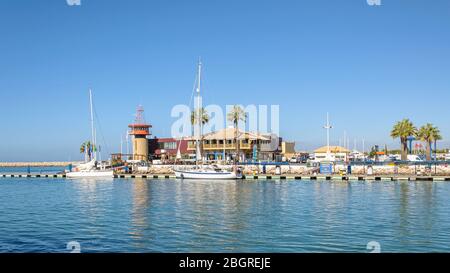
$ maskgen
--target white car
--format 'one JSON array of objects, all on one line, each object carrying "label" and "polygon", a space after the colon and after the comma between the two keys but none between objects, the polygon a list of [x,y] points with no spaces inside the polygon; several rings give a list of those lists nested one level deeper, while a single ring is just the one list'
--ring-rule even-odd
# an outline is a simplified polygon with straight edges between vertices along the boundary
[{"label": "white car", "polygon": [[424,161],[424,159],[418,155],[407,155],[407,160],[413,162],[417,162]]},{"label": "white car", "polygon": [[450,161],[450,150],[448,150],[448,152],[443,155],[443,159],[446,161]]}]

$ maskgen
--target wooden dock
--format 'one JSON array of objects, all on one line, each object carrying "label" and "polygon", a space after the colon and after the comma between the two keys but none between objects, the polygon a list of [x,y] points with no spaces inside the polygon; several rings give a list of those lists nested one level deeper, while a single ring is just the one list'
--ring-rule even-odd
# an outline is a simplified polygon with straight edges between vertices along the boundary
[{"label": "wooden dock", "polygon": [[[450,176],[377,176],[365,176],[351,175],[347,176],[333,175],[329,176],[319,175],[309,175],[305,176],[299,175],[245,175],[242,179],[249,180],[303,180],[310,181],[308,180],[317,181],[346,181],[350,182],[361,181],[432,181],[439,182],[450,181]],[[172,174],[115,174],[113,178],[126,179],[175,179],[176,177]],[[0,174],[0,179],[3,178],[66,178],[66,174],[45,174],[9,173],[7,174]]]}]

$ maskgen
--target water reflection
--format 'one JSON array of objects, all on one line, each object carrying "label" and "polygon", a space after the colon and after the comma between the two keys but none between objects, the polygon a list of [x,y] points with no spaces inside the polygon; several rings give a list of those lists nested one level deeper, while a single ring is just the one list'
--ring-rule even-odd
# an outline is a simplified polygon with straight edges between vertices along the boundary
[{"label": "water reflection", "polygon": [[68,181],[73,187],[76,191],[79,199],[79,203],[83,205],[83,207],[88,208],[94,212],[99,207],[101,199],[110,198],[112,193],[113,185],[113,178],[104,178],[100,179],[90,178],[83,178],[81,179],[68,179]]},{"label": "water reflection", "polygon": [[[175,196],[175,202],[177,205],[175,209],[176,220],[184,221],[190,215],[189,222],[180,227],[184,229],[182,233],[190,240],[214,240],[217,244],[224,243],[232,243],[238,239],[231,236],[221,236],[224,234],[239,234],[239,229],[244,228],[243,224],[248,222],[245,218],[246,207],[249,202],[247,199],[252,196],[247,196],[238,195],[238,192],[243,188],[239,188],[237,182],[228,180],[220,181],[190,180],[176,181],[177,184]],[[192,244],[192,251],[201,251],[201,245]]]},{"label": "water reflection", "polygon": [[[214,249],[221,251],[245,251],[248,245],[265,245],[272,235],[271,229],[276,229],[280,218],[296,209],[292,204],[289,194],[289,183],[277,181],[266,182],[246,181],[203,181],[185,180],[175,182],[174,222],[179,224],[174,228],[180,232],[188,242],[203,241],[203,245],[193,243],[185,251],[201,251],[207,245]],[[184,249],[185,245],[177,245]],[[268,217],[273,220],[268,222]]]},{"label": "water reflection", "polygon": [[132,237],[134,246],[137,248],[143,248],[145,240],[145,229],[149,228],[150,224],[148,219],[149,215],[149,206],[150,202],[149,191],[149,183],[146,179],[137,178],[132,183],[132,198],[131,219],[131,223],[130,234]]},{"label": "water reflection", "polygon": [[[75,206],[70,213],[76,215],[76,219],[70,219],[80,228],[74,233],[77,237],[82,235],[90,240],[83,241],[90,245],[101,244],[99,241],[104,238],[104,229],[109,227],[108,226],[110,219],[109,215],[107,215],[111,210],[111,200],[113,196],[114,182],[113,178],[83,178],[79,179],[67,179],[67,182],[74,188],[76,197]],[[70,194],[66,197],[71,197]]]},{"label": "water reflection", "polygon": [[0,184],[0,198],[6,208],[0,217],[0,244],[12,249],[50,251],[60,251],[61,243],[73,240],[81,241],[85,251],[150,252],[338,252],[343,251],[366,252],[366,243],[373,240],[380,241],[383,252],[449,251],[450,221],[450,183],[417,182],[309,181],[216,181],[121,179],[109,180],[63,180],[27,179]]}]

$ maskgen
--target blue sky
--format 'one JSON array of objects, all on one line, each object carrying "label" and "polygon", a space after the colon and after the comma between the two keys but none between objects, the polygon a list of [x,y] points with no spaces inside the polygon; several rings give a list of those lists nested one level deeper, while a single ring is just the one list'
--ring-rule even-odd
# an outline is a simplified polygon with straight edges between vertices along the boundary
[{"label": "blue sky", "polygon": [[[65,0],[34,1],[30,0],[1,0],[0,5],[0,139],[0,160],[8,161],[80,159],[79,144],[89,137],[88,88],[93,88],[100,127],[99,137],[111,153],[118,151],[121,137],[132,118],[137,105],[142,104],[146,109],[145,117],[153,126],[153,135],[168,136],[174,119],[169,114],[175,104],[187,104],[191,94],[197,59],[202,56],[204,67],[204,104],[280,104],[280,130],[283,138],[297,141],[297,149],[309,149],[325,144],[325,133],[322,127],[329,110],[334,128],[331,132],[332,142],[337,144],[346,129],[353,147],[353,138],[366,139],[367,146],[374,144],[399,146],[388,134],[395,121],[409,116],[418,126],[429,121],[439,126],[445,139],[450,137],[449,111],[450,81],[450,0],[382,0],[382,7],[368,6],[365,0],[279,0],[151,0],[81,0],[82,6],[68,6]],[[441,148],[450,142],[442,141]]]}]

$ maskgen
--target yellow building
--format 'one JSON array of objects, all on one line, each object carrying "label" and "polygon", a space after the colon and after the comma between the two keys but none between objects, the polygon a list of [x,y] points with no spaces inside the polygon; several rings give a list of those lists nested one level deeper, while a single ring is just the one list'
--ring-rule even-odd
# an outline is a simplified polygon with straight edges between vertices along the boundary
[{"label": "yellow building", "polygon": [[[203,151],[204,158],[208,160],[231,160],[236,151],[236,132],[241,156],[241,160],[250,159],[261,159],[265,157],[273,157],[273,153],[281,152],[278,136],[255,133],[242,131],[238,129],[237,131],[233,128],[228,128],[203,135],[202,142],[200,146]],[[188,151],[195,155],[196,145],[196,140],[193,136],[188,139]]]},{"label": "yellow building", "polygon": [[283,141],[281,144],[282,153],[283,157],[287,158],[287,159],[291,158],[296,155],[295,148],[295,142],[287,142]]},{"label": "yellow building", "polygon": [[151,125],[145,122],[143,114],[144,110],[142,106],[137,107],[137,112],[135,122],[129,125],[129,134],[133,137],[132,141],[133,145],[133,160],[148,160],[149,155],[148,142],[147,136],[150,135],[150,131]]}]

